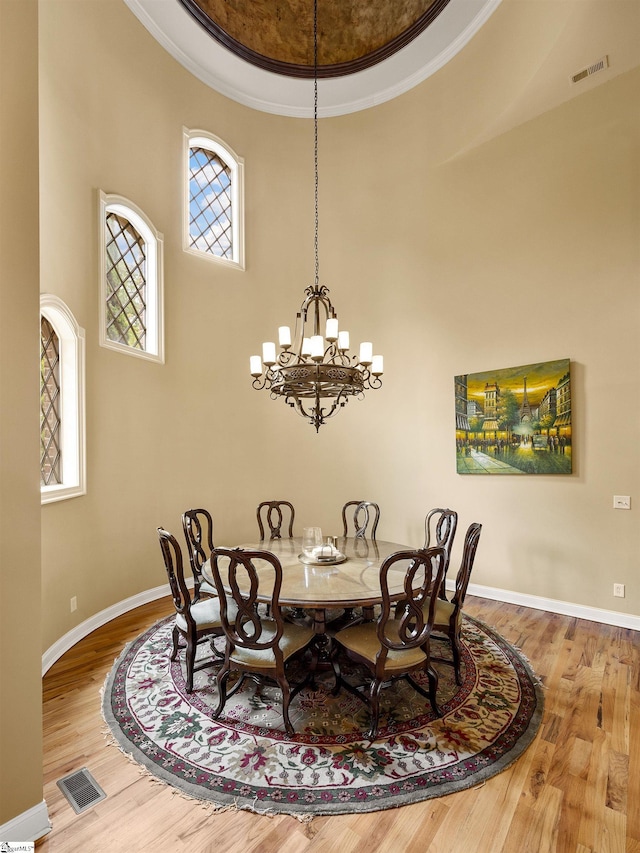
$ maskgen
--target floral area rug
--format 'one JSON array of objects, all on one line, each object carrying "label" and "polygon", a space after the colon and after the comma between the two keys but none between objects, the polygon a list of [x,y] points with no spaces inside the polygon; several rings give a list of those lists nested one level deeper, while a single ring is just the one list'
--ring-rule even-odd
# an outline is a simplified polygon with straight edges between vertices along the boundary
[{"label": "floral area rug", "polygon": [[[158,623],[125,648],[106,680],[103,695],[103,716],[120,748],[155,776],[184,793],[222,808],[235,807],[263,813],[303,816],[375,811],[437,797],[474,786],[512,764],[532,742],[541,720],[543,701],[541,687],[524,658],[491,628],[467,616],[463,622],[462,685],[456,686],[452,666],[435,662],[439,674],[438,701],[444,716],[436,719],[428,701],[402,680],[382,690],[379,735],[374,743],[364,737],[369,721],[367,706],[345,690],[332,697],[333,673],[319,673],[314,689],[304,688],[291,702],[290,715],[296,734],[290,739],[284,731],[280,690],[248,681],[231,697],[218,721],[210,713],[217,706],[216,665],[195,673],[193,694],[185,693],[184,652],[170,663],[172,617]],[[344,663],[343,673],[353,684],[363,677],[362,670]],[[451,653],[446,641],[432,641],[432,655],[447,657]],[[212,655],[207,642],[200,645],[197,656]],[[290,672],[292,683],[304,673]]]}]

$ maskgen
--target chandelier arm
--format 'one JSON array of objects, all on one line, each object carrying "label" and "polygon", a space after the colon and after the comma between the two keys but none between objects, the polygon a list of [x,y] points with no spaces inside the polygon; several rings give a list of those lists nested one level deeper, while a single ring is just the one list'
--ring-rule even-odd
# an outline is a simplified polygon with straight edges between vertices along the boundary
[{"label": "chandelier arm", "polygon": [[287,349],[280,352],[277,358],[277,362],[279,366],[288,366],[295,360],[299,362],[301,358],[299,353],[292,349]]},{"label": "chandelier arm", "polygon": [[254,378],[252,382],[252,387],[257,390],[262,390],[266,388],[270,388],[271,383],[265,370],[265,372],[262,375]]}]

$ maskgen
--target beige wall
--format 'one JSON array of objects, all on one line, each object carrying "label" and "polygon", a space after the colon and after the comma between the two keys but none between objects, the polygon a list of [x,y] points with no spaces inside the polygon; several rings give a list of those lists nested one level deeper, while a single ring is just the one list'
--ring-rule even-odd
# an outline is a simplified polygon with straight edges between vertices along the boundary
[{"label": "beige wall", "polygon": [[0,826],[42,802],[41,667],[40,598],[40,508],[38,462],[38,313],[39,309],[38,200],[37,2],[0,2],[0,184],[3,193],[0,214],[0,488],[0,702]]},{"label": "beige wall", "polygon": [[[357,495],[377,500],[382,508],[381,536],[418,545],[425,512],[434,504],[457,507],[463,528],[476,519],[485,524],[474,575],[477,584],[640,615],[637,579],[639,535],[635,512],[613,512],[613,493],[640,498],[637,435],[639,413],[638,290],[638,109],[640,71],[631,72],[477,147],[474,142],[504,98],[490,79],[487,91],[469,91],[470,67],[463,53],[430,80],[394,101],[365,112],[320,122],[320,274],[354,340],[371,337],[385,356],[385,388],[350,406],[317,434],[291,410],[250,389],[247,357],[284,322],[291,322],[313,270],[312,128],[310,122],[258,113],[216,94],[193,78],[158,46],[122,3],[54,1],[41,9],[42,289],[64,298],[87,333],[88,495],[43,508],[43,649],[96,612],[165,580],[154,530],[160,524],[178,532],[181,512],[189,506],[206,505],[215,514],[218,542],[236,543],[255,533],[254,507],[261,498],[288,497],[297,506],[299,525],[315,521],[333,532],[342,502]],[[576,469],[571,477],[464,477],[456,474],[453,437],[453,375],[565,357],[572,358]],[[124,194],[143,209],[165,237],[166,364],[158,367],[98,347],[97,190]],[[181,127],[200,127],[220,136],[246,161],[246,272],[225,269],[181,252]],[[474,40],[473,56],[491,46],[493,18]],[[627,585],[625,600],[612,598],[613,580]],[[69,613],[69,598],[76,595],[79,611]]]},{"label": "beige wall", "polygon": [[[639,498],[639,134],[640,71],[625,74],[526,124],[492,137],[513,98],[513,77],[477,62],[483,54],[507,60],[496,48],[521,4],[504,4],[463,53],[431,79],[391,103],[354,115],[320,122],[321,276],[354,340],[371,337],[386,357],[385,388],[351,405],[317,434],[283,405],[250,389],[247,358],[280,323],[292,322],[304,288],[313,278],[312,130],[309,122],[255,113],[208,90],[163,52],[121,2],[50,0],[40,5],[41,289],[64,299],[86,331],[88,494],[42,508],[42,620],[39,615],[36,376],[37,282],[36,3],[0,0],[2,139],[1,374],[1,644],[0,766],[16,783],[2,788],[0,825],[41,800],[40,654],[66,633],[104,608],[165,581],[154,529],[160,523],[178,532],[181,511],[202,504],[215,514],[218,542],[236,543],[255,531],[254,506],[264,497],[288,497],[296,503],[299,526],[313,521],[334,532],[343,500],[358,496],[376,499],[382,508],[381,536],[419,544],[425,510],[440,503],[458,508],[463,528],[474,519],[485,524],[473,579],[487,586],[640,615],[636,503]],[[564,357],[573,359],[575,472],[571,477],[467,478],[456,475],[453,440],[453,375]],[[142,208],[165,237],[166,365],[153,365],[98,348],[97,192],[124,194]],[[246,162],[247,270],[242,274],[184,254],[181,249],[181,137],[183,125],[208,129],[229,143]],[[29,591],[32,630],[22,631],[14,601]],[[632,495],[632,512],[613,512],[612,494]],[[627,599],[612,599],[612,581],[627,584]],[[78,596],[78,611],[70,614],[70,597]]]}]

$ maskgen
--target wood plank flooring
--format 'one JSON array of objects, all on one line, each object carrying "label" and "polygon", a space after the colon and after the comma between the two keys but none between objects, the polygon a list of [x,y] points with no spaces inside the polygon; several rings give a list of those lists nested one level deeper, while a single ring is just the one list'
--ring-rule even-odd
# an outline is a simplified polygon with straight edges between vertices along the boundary
[{"label": "wood plank flooring", "polygon": [[[173,609],[169,598],[146,605],[97,630],[64,655],[49,671],[43,680],[44,760],[44,793],[54,830],[36,846],[38,853],[215,853],[353,853],[591,853],[640,853],[640,633],[477,598],[469,598],[466,610],[494,627],[526,655],[545,686],[546,705],[541,728],[533,744],[514,765],[477,788],[411,806],[369,814],[319,817],[306,824],[288,816],[264,817],[241,811],[218,812],[184,797],[146,775],[114,746],[106,746],[99,691],[111,666],[125,644]],[[76,815],[56,785],[58,778],[86,766],[109,796],[82,815]]]}]

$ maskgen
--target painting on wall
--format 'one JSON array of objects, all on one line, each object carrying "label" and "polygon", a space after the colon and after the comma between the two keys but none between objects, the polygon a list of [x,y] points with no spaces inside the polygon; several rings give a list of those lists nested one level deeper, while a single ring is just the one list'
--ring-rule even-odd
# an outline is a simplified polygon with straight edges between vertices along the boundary
[{"label": "painting on wall", "polygon": [[464,474],[570,474],[572,470],[572,443],[570,363],[568,358],[541,363],[455,376],[456,453],[457,473]]}]

